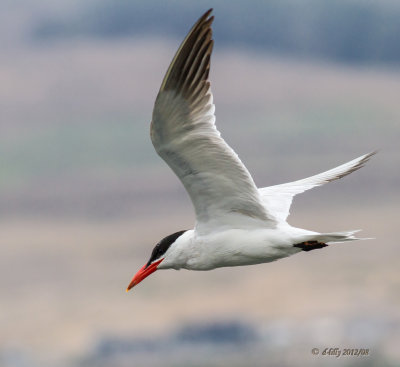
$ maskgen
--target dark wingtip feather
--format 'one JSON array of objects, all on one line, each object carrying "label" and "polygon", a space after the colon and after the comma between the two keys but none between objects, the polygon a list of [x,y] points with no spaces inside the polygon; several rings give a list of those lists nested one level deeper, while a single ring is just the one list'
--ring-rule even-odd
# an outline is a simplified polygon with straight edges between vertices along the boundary
[{"label": "dark wingtip feather", "polygon": [[334,180],[340,179],[358,170],[364,166],[370,159],[370,158],[376,154],[377,154],[377,151],[374,151],[367,154],[356,164],[350,169],[332,178],[327,180],[327,182],[336,181]]},{"label": "dark wingtip feather", "polygon": [[[212,39],[212,30],[211,26],[215,16],[210,16],[213,9],[211,8],[200,17],[190,30],[178,49],[168,69],[160,88],[160,91],[173,89],[177,91],[185,85],[185,79],[189,78],[193,78],[197,79],[193,73],[197,74],[197,70],[192,71],[191,66],[194,62],[197,67],[203,66],[201,62],[205,55],[202,51],[207,46],[207,42]],[[202,69],[198,71],[202,75],[201,80],[205,80],[204,75],[209,75]],[[205,53],[211,53],[212,48]],[[209,68],[209,65],[205,67],[205,69]]]},{"label": "dark wingtip feather", "polygon": [[358,164],[356,169],[362,168],[374,155],[378,153],[378,151],[376,150],[374,151],[369,153],[365,155],[363,159],[358,163],[360,164]]}]

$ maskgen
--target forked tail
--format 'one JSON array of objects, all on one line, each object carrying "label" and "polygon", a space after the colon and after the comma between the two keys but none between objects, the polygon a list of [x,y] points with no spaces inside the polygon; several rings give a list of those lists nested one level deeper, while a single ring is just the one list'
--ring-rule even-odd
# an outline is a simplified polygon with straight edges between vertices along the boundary
[{"label": "forked tail", "polygon": [[364,239],[353,236],[361,230],[353,230],[351,231],[334,232],[328,233],[321,233],[314,236],[315,240],[316,240],[327,243],[343,242],[347,241],[358,240]]},{"label": "forked tail", "polygon": [[309,251],[322,248],[328,246],[328,244],[349,241],[370,239],[368,238],[362,238],[354,237],[355,233],[359,232],[361,230],[355,230],[351,231],[347,231],[326,233],[317,233],[304,236],[301,242],[294,244],[294,247],[298,247],[304,251]]}]

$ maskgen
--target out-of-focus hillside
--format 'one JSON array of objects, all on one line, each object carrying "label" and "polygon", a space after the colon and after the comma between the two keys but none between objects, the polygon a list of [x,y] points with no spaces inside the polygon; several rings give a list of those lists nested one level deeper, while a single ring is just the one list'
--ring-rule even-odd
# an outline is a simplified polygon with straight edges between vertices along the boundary
[{"label": "out-of-focus hillside", "polygon": [[187,27],[186,19],[193,19],[210,7],[215,7],[215,14],[220,18],[215,27],[215,32],[221,44],[240,45],[265,51],[282,53],[298,57],[308,57],[355,63],[367,63],[400,64],[400,47],[398,43],[400,7],[397,2],[390,0],[382,0],[378,2],[368,2],[360,0],[337,0],[326,2],[315,0],[284,0],[254,1],[250,4],[242,0],[227,0],[199,2],[183,1],[166,2],[161,0],[118,2],[108,0],[80,2],[68,12],[53,11],[49,10],[45,16],[38,18],[30,33],[33,39],[41,41],[78,37],[117,38],[143,34],[173,34],[178,36],[186,31]]},{"label": "out-of-focus hillside", "polygon": [[27,0],[13,1],[7,0],[2,2],[0,16],[0,40],[6,49],[16,43],[27,45],[34,45],[46,43],[54,44],[66,40],[70,42],[81,39],[100,39],[113,40],[152,35],[158,36],[167,34],[179,38],[188,30],[188,20],[194,20],[207,9],[213,7],[218,20],[213,28],[221,46],[237,46],[260,51],[285,55],[298,58],[328,60],[353,64],[377,64],[398,66],[400,61],[400,46],[398,41],[400,8],[399,2],[392,0],[371,1],[357,0],[334,0],[330,1],[308,0],[299,1],[293,0],[256,0],[249,3],[243,0],[227,0],[195,2],[182,0],[166,1],[158,0],[119,2],[108,0],[89,0],[84,2],[73,0],[55,1],[43,0],[33,3]]}]

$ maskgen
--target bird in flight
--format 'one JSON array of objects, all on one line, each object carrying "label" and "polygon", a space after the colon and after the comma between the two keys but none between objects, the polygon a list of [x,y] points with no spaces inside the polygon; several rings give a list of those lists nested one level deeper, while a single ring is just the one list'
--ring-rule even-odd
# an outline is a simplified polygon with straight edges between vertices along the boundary
[{"label": "bird in flight", "polygon": [[178,49],[166,73],[155,102],[150,131],[152,143],[159,156],[168,164],[183,184],[193,204],[196,216],[196,223],[193,229],[176,232],[162,239],[154,248],[148,261],[134,276],[128,287],[128,291],[158,269],[168,269],[209,270],[221,267],[239,266],[271,262],[300,252],[323,248],[332,243],[359,239],[354,236],[357,231],[321,233],[293,227],[286,222],[293,197],[297,194],[343,177],[362,167],[375,152],[367,154],[327,171],[301,180],[263,188],[257,188],[250,174],[237,155],[224,140],[216,128],[213,99],[208,78],[213,44],[211,25],[214,19],[211,8],[196,22]]}]

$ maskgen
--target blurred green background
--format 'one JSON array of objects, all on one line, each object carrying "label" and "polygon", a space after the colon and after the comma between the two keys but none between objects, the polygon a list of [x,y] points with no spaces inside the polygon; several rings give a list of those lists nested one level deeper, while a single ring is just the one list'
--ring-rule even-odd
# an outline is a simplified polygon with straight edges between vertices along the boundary
[{"label": "blurred green background", "polygon": [[[399,206],[400,120],[400,3],[388,0],[377,2],[357,0],[205,1],[50,1],[4,0],[0,6],[0,332],[0,367],[51,366],[357,366],[398,366],[400,362],[400,253],[396,232]],[[126,295],[125,287],[162,236],[193,226],[194,216],[190,201],[178,180],[154,151],[148,136],[152,107],[163,76],[181,40],[198,17],[210,7],[214,7],[214,51],[211,75],[218,129],[248,167],[259,187],[302,178],[328,169],[375,149],[380,151],[365,168],[339,181],[296,197],[289,223],[322,232],[363,228],[362,234],[375,240],[338,245],[264,265],[207,272],[158,272]],[[322,356],[323,349],[328,348],[369,348],[369,356]],[[311,354],[312,348],[320,348],[318,357]]]}]

